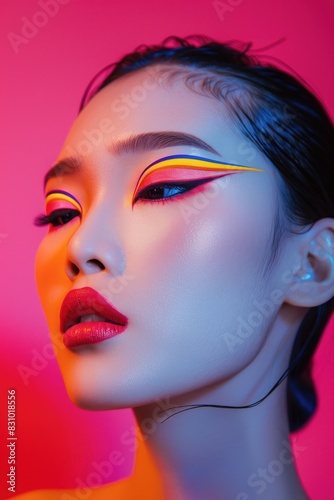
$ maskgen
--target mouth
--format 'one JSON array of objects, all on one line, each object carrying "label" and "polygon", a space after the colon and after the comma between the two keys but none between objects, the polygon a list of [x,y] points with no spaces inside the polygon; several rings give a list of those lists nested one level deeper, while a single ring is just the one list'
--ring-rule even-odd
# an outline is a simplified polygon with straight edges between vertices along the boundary
[{"label": "mouth", "polygon": [[121,333],[126,329],[128,322],[127,318],[113,307],[109,302],[96,291],[89,287],[87,287],[70,291],[66,296],[61,307],[60,316],[60,329],[63,336],[63,341],[67,347],[74,347],[80,345],[97,343],[112,337]]}]

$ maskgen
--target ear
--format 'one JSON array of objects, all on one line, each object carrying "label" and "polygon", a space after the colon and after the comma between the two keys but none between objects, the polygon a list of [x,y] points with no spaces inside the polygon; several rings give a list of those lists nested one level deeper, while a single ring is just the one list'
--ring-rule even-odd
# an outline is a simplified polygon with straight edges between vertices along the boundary
[{"label": "ear", "polygon": [[296,269],[291,278],[290,287],[286,294],[286,302],[292,305],[304,307],[314,307],[322,304],[331,299],[334,295],[334,219],[325,218],[318,221],[305,233],[303,233],[303,246],[300,253],[300,259],[299,264]]}]

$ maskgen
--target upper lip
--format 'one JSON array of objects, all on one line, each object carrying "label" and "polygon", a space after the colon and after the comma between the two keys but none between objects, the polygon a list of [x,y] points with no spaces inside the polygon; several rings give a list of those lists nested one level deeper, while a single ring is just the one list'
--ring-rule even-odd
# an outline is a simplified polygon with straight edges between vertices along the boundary
[{"label": "upper lip", "polygon": [[71,290],[66,296],[62,304],[60,312],[60,328],[62,333],[65,333],[68,328],[80,322],[82,316],[95,314],[102,318],[96,321],[105,321],[116,324],[126,326],[128,321],[126,317],[112,306],[105,298],[92,288],[88,287]]}]

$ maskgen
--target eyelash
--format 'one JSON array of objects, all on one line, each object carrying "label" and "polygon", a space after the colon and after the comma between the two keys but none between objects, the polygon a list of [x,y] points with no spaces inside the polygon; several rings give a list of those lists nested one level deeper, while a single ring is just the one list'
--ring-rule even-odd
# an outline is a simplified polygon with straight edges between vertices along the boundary
[{"label": "eyelash", "polygon": [[[157,183],[146,187],[142,190],[137,193],[133,201],[133,205],[138,202],[141,203],[153,203],[155,204],[160,203],[165,204],[169,198],[178,198],[190,191],[214,179],[212,177],[210,178],[200,179],[191,181],[183,182],[175,182]],[[154,198],[149,196],[145,197],[149,192],[158,189],[174,189],[177,188],[181,191],[175,194]]]},{"label": "eyelash", "polygon": [[[182,182],[157,183],[146,187],[142,190],[138,192],[133,201],[133,205],[136,203],[145,203],[162,204],[167,203],[168,198],[178,198],[192,190],[210,181],[215,179],[211,177],[192,181]],[[39,227],[49,225],[56,227],[65,225],[75,218],[81,215],[79,211],[74,209],[58,209],[47,215],[43,214],[38,215],[34,220],[34,224]],[[158,189],[178,189],[179,192],[155,198],[148,195],[151,191]]]},{"label": "eyelash", "polygon": [[66,224],[76,217],[80,216],[80,211],[73,209],[69,209],[59,209],[52,212],[48,215],[42,214],[36,217],[34,223],[36,226],[40,226],[51,225],[52,227],[56,227],[61,226]]}]

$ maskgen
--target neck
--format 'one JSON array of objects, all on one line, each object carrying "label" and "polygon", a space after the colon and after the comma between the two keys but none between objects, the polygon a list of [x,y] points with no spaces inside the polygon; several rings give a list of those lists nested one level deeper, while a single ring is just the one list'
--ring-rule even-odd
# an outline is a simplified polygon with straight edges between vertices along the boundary
[{"label": "neck", "polygon": [[[135,411],[138,425],[141,430],[143,439],[138,449],[137,464],[141,463],[141,455],[149,452],[153,459],[163,492],[163,498],[173,498],[185,500],[199,500],[205,498],[234,498],[240,500],[251,499],[257,492],[264,499],[276,500],[285,499],[303,500],[307,498],[300,485],[290,444],[288,427],[279,396],[275,395],[256,407],[243,410],[233,410],[209,408],[193,409],[174,416],[163,422],[153,417],[158,414],[156,404]],[[172,415],[176,410],[171,410],[164,415]],[[301,447],[296,453],[304,452]],[[271,414],[268,423],[268,410]],[[138,473],[143,478],[142,470]],[[285,394],[283,386],[281,392]]]},{"label": "neck", "polygon": [[[267,356],[266,349],[244,370],[224,383],[220,382],[188,396],[176,397],[171,400],[160,400],[153,404],[136,408],[135,415],[141,435],[139,442],[135,472],[135,477],[145,481],[146,471],[141,467],[142,457],[148,453],[152,458],[161,489],[161,498],[173,498],[182,500],[225,499],[248,500],[255,497],[255,493],[260,494],[263,500],[306,500],[307,497],[300,483],[290,443],[286,399],[286,380],[266,399],[258,405],[251,408],[240,409],[199,408],[177,413],[176,406],[194,404],[221,404],[237,406],[250,404],[262,398],[270,389],[283,373],[288,364],[290,349],[282,345],[272,365],[265,360],[273,358]],[[298,447],[296,455],[303,453],[303,447]]]}]

